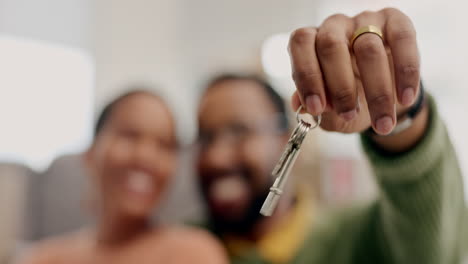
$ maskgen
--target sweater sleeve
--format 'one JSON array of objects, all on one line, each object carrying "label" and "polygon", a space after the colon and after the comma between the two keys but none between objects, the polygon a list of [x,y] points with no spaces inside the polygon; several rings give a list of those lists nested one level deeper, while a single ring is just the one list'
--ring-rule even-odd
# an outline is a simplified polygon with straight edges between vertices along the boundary
[{"label": "sweater sleeve", "polygon": [[380,189],[375,216],[375,242],[384,259],[378,263],[458,263],[460,255],[461,230],[464,223],[464,201],[462,177],[456,155],[444,125],[439,116],[434,100],[429,96],[430,118],[427,130],[422,140],[412,149],[404,153],[396,155],[389,155],[384,153],[365,135],[361,136],[363,148],[368,157],[376,177],[377,182]]}]

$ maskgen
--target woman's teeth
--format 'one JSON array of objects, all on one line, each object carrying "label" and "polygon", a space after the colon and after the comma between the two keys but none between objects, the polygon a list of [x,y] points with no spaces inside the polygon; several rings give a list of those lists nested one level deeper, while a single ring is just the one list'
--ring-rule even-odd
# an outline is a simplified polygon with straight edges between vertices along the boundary
[{"label": "woman's teeth", "polygon": [[147,194],[152,192],[154,188],[154,181],[152,176],[145,172],[141,171],[133,171],[129,172],[126,178],[127,178],[127,188],[131,191],[136,193]]}]

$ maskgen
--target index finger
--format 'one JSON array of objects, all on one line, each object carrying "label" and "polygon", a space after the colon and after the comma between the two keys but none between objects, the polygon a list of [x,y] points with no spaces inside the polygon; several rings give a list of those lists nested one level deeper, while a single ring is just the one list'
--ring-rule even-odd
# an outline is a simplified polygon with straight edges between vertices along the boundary
[{"label": "index finger", "polygon": [[289,49],[294,82],[295,82],[302,104],[306,107],[307,111],[313,115],[321,114],[324,110],[326,103],[326,98],[322,73],[315,50],[315,42],[317,31],[317,29],[312,27],[298,29],[292,33],[289,44]]}]

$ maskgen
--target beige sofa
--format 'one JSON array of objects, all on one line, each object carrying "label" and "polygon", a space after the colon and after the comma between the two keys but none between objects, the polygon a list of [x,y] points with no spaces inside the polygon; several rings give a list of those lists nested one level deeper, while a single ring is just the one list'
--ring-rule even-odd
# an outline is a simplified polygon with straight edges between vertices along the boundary
[{"label": "beige sofa", "polygon": [[36,176],[33,171],[22,165],[7,163],[2,163],[0,166],[0,264],[8,263],[8,260],[13,257],[13,253],[17,244],[17,238],[24,236],[27,231],[25,227],[26,212],[27,196],[25,195],[29,190],[29,180],[34,178]]}]

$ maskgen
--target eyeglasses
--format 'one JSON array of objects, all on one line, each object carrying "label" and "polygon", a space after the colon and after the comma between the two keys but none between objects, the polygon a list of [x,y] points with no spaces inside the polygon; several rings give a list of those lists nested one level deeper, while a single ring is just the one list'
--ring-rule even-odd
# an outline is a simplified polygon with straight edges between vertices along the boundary
[{"label": "eyeglasses", "polygon": [[211,146],[220,140],[224,143],[237,146],[243,144],[251,139],[256,137],[260,135],[273,134],[279,134],[286,131],[287,127],[282,129],[278,123],[278,119],[275,118],[274,120],[267,120],[266,122],[262,122],[254,124],[248,124],[244,123],[236,122],[229,123],[220,128],[210,131],[201,129],[198,136],[197,144],[201,149],[205,149]]}]

